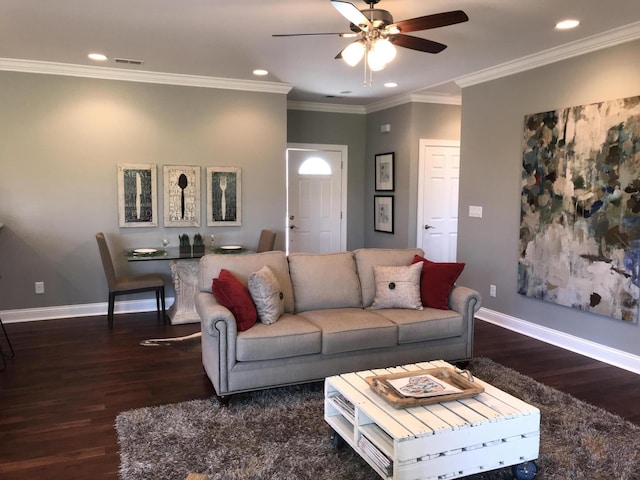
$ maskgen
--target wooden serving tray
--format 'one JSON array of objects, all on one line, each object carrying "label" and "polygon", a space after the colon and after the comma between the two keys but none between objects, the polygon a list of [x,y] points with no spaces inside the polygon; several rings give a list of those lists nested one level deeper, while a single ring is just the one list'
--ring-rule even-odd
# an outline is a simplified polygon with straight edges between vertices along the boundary
[{"label": "wooden serving tray", "polygon": [[[407,372],[367,377],[365,379],[372,389],[394,407],[399,409],[422,405],[426,405],[470,397],[484,392],[484,387],[474,383],[471,373],[466,370],[455,370],[451,368],[441,367]],[[462,392],[428,397],[417,397],[403,396],[386,381],[393,379],[403,378],[424,375],[430,375],[463,391]]]}]

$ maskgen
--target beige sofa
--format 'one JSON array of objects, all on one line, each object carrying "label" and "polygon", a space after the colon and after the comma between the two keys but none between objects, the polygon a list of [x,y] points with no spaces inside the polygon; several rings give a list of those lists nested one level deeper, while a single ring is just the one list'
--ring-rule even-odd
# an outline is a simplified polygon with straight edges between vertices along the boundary
[{"label": "beige sofa", "polygon": [[[374,265],[410,265],[415,255],[425,256],[421,249],[359,249],[354,251],[329,254],[313,254],[273,252],[239,255],[206,255],[200,260],[199,291],[196,295],[196,307],[202,323],[202,359],[205,370],[219,396],[272,387],[313,381],[344,372],[392,366],[427,360],[465,361],[472,358],[474,313],[480,308],[480,293],[456,284],[449,297],[450,311],[426,307],[422,310],[396,309],[370,310],[376,292]],[[284,314],[273,324],[257,323],[246,331],[238,331],[234,317],[229,310],[218,303],[211,291],[212,279],[218,277],[221,269],[227,269],[246,285],[250,274],[260,269],[267,264],[274,273],[284,295]]]}]

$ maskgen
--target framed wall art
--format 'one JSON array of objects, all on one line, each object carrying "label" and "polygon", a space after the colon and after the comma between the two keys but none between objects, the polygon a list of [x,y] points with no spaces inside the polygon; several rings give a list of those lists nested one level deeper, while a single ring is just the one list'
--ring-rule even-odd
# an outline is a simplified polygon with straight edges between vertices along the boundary
[{"label": "framed wall art", "polygon": [[640,154],[638,148],[638,120],[640,116],[640,96],[636,96],[525,115],[522,155],[519,276],[518,293],[557,304],[637,324],[640,293]]},{"label": "framed wall art", "polygon": [[394,191],[394,154],[392,151],[391,153],[387,153],[375,155],[375,191]]},{"label": "framed wall art", "polygon": [[119,227],[157,227],[157,168],[155,164],[117,164],[118,199]]},{"label": "framed wall art", "polygon": [[394,233],[394,197],[390,195],[376,195],[374,198],[374,230],[379,232]]},{"label": "framed wall art", "polygon": [[189,166],[163,165],[164,201],[164,227],[199,227],[201,219],[200,183],[200,166]]},{"label": "framed wall art", "polygon": [[241,226],[241,167],[207,167],[207,176],[206,180],[207,188],[207,226]]}]

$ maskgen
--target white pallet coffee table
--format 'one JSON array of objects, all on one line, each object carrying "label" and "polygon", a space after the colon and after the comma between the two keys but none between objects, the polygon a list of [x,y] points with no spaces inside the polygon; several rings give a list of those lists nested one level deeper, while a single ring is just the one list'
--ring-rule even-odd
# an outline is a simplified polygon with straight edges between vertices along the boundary
[{"label": "white pallet coffee table", "polygon": [[520,479],[534,478],[536,469],[534,460],[538,458],[540,434],[540,410],[479,379],[473,379],[484,387],[484,392],[469,398],[401,409],[393,408],[364,381],[367,376],[387,374],[441,367],[455,368],[445,361],[434,361],[389,368],[349,373],[327,378],[325,382],[325,419],[335,432],[372,466],[381,477],[390,480],[429,480],[452,479],[509,466],[516,466],[515,476]]}]

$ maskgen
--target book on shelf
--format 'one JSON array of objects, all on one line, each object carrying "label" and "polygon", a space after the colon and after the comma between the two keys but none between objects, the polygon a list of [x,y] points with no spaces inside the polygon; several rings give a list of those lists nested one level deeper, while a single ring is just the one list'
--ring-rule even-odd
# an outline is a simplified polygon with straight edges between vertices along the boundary
[{"label": "book on shelf", "polygon": [[352,419],[355,418],[355,408],[352,402],[347,399],[343,395],[338,393],[330,398],[335,402],[336,406],[337,405],[351,417]]},{"label": "book on shelf", "polygon": [[393,461],[385,454],[364,435],[361,435],[358,444],[363,453],[382,471],[388,476],[392,475],[393,469]]}]

